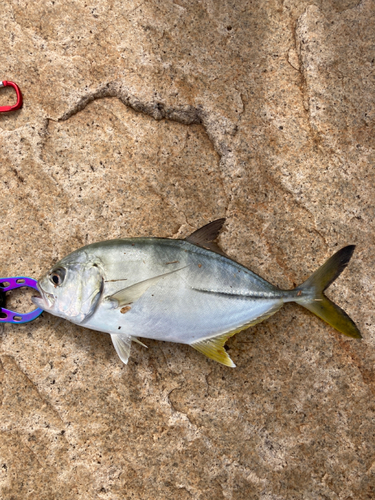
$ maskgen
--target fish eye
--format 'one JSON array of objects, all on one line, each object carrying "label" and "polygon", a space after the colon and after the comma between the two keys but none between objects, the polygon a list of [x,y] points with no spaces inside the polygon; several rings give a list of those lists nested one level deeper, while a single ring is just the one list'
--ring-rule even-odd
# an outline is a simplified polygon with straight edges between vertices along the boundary
[{"label": "fish eye", "polygon": [[63,268],[59,268],[55,270],[50,274],[50,279],[54,286],[58,286],[62,285],[63,282],[66,274],[66,270]]}]

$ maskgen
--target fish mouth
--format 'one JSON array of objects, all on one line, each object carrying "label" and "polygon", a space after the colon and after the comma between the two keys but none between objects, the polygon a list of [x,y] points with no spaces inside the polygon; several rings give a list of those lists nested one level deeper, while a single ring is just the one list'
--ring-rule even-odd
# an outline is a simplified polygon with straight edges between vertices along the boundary
[{"label": "fish mouth", "polygon": [[37,288],[39,293],[40,293],[40,296],[33,296],[31,299],[33,303],[33,304],[42,309],[47,310],[52,308],[54,304],[55,300],[55,299],[54,295],[43,290],[39,284],[37,284]]}]

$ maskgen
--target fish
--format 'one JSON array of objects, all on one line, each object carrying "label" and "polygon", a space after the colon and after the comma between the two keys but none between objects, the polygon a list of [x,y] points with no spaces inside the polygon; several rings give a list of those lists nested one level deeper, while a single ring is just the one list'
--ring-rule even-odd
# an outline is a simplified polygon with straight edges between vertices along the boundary
[{"label": "fish", "polygon": [[344,335],[355,338],[361,338],[361,334],[354,322],[343,310],[323,293],[346,267],[355,249],[354,245],[347,246],[336,252],[303,283],[292,290],[284,290],[275,286],[225,254],[216,241],[226,219],[218,219],[195,231],[184,239],[175,239],[152,237],[142,237],[110,240],[90,244],[72,252],[57,263],[38,281],[39,297],[33,297],[33,302],[45,311],[86,328],[110,334],[115,350],[123,363],[128,363],[132,341],[144,345],[140,338],[187,344],[208,357],[228,367],[236,367],[225,348],[226,341],[237,333],[261,322],[273,315],[287,302],[295,302],[315,314]]}]

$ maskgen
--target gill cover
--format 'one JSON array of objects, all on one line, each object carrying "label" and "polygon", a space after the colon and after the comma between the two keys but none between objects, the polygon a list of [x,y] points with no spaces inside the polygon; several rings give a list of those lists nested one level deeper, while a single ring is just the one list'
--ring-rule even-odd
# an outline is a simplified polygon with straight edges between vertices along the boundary
[{"label": "gill cover", "polygon": [[95,311],[100,299],[104,285],[104,280],[103,273],[100,262],[90,260],[84,251],[80,254],[75,253],[65,258],[58,263],[44,276],[39,280],[38,285],[42,298],[33,300],[35,304],[47,311],[55,315],[69,320],[78,324],[84,324],[92,315]]}]

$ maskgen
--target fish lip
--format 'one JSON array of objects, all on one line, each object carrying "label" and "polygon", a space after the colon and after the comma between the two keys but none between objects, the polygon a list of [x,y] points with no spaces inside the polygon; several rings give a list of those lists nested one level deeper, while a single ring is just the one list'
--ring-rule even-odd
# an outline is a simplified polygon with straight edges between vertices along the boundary
[{"label": "fish lip", "polygon": [[39,284],[38,282],[37,285],[37,289],[40,294],[40,297],[34,295],[31,299],[34,304],[35,305],[43,309],[49,309],[54,305],[55,299],[54,295],[43,290]]}]

